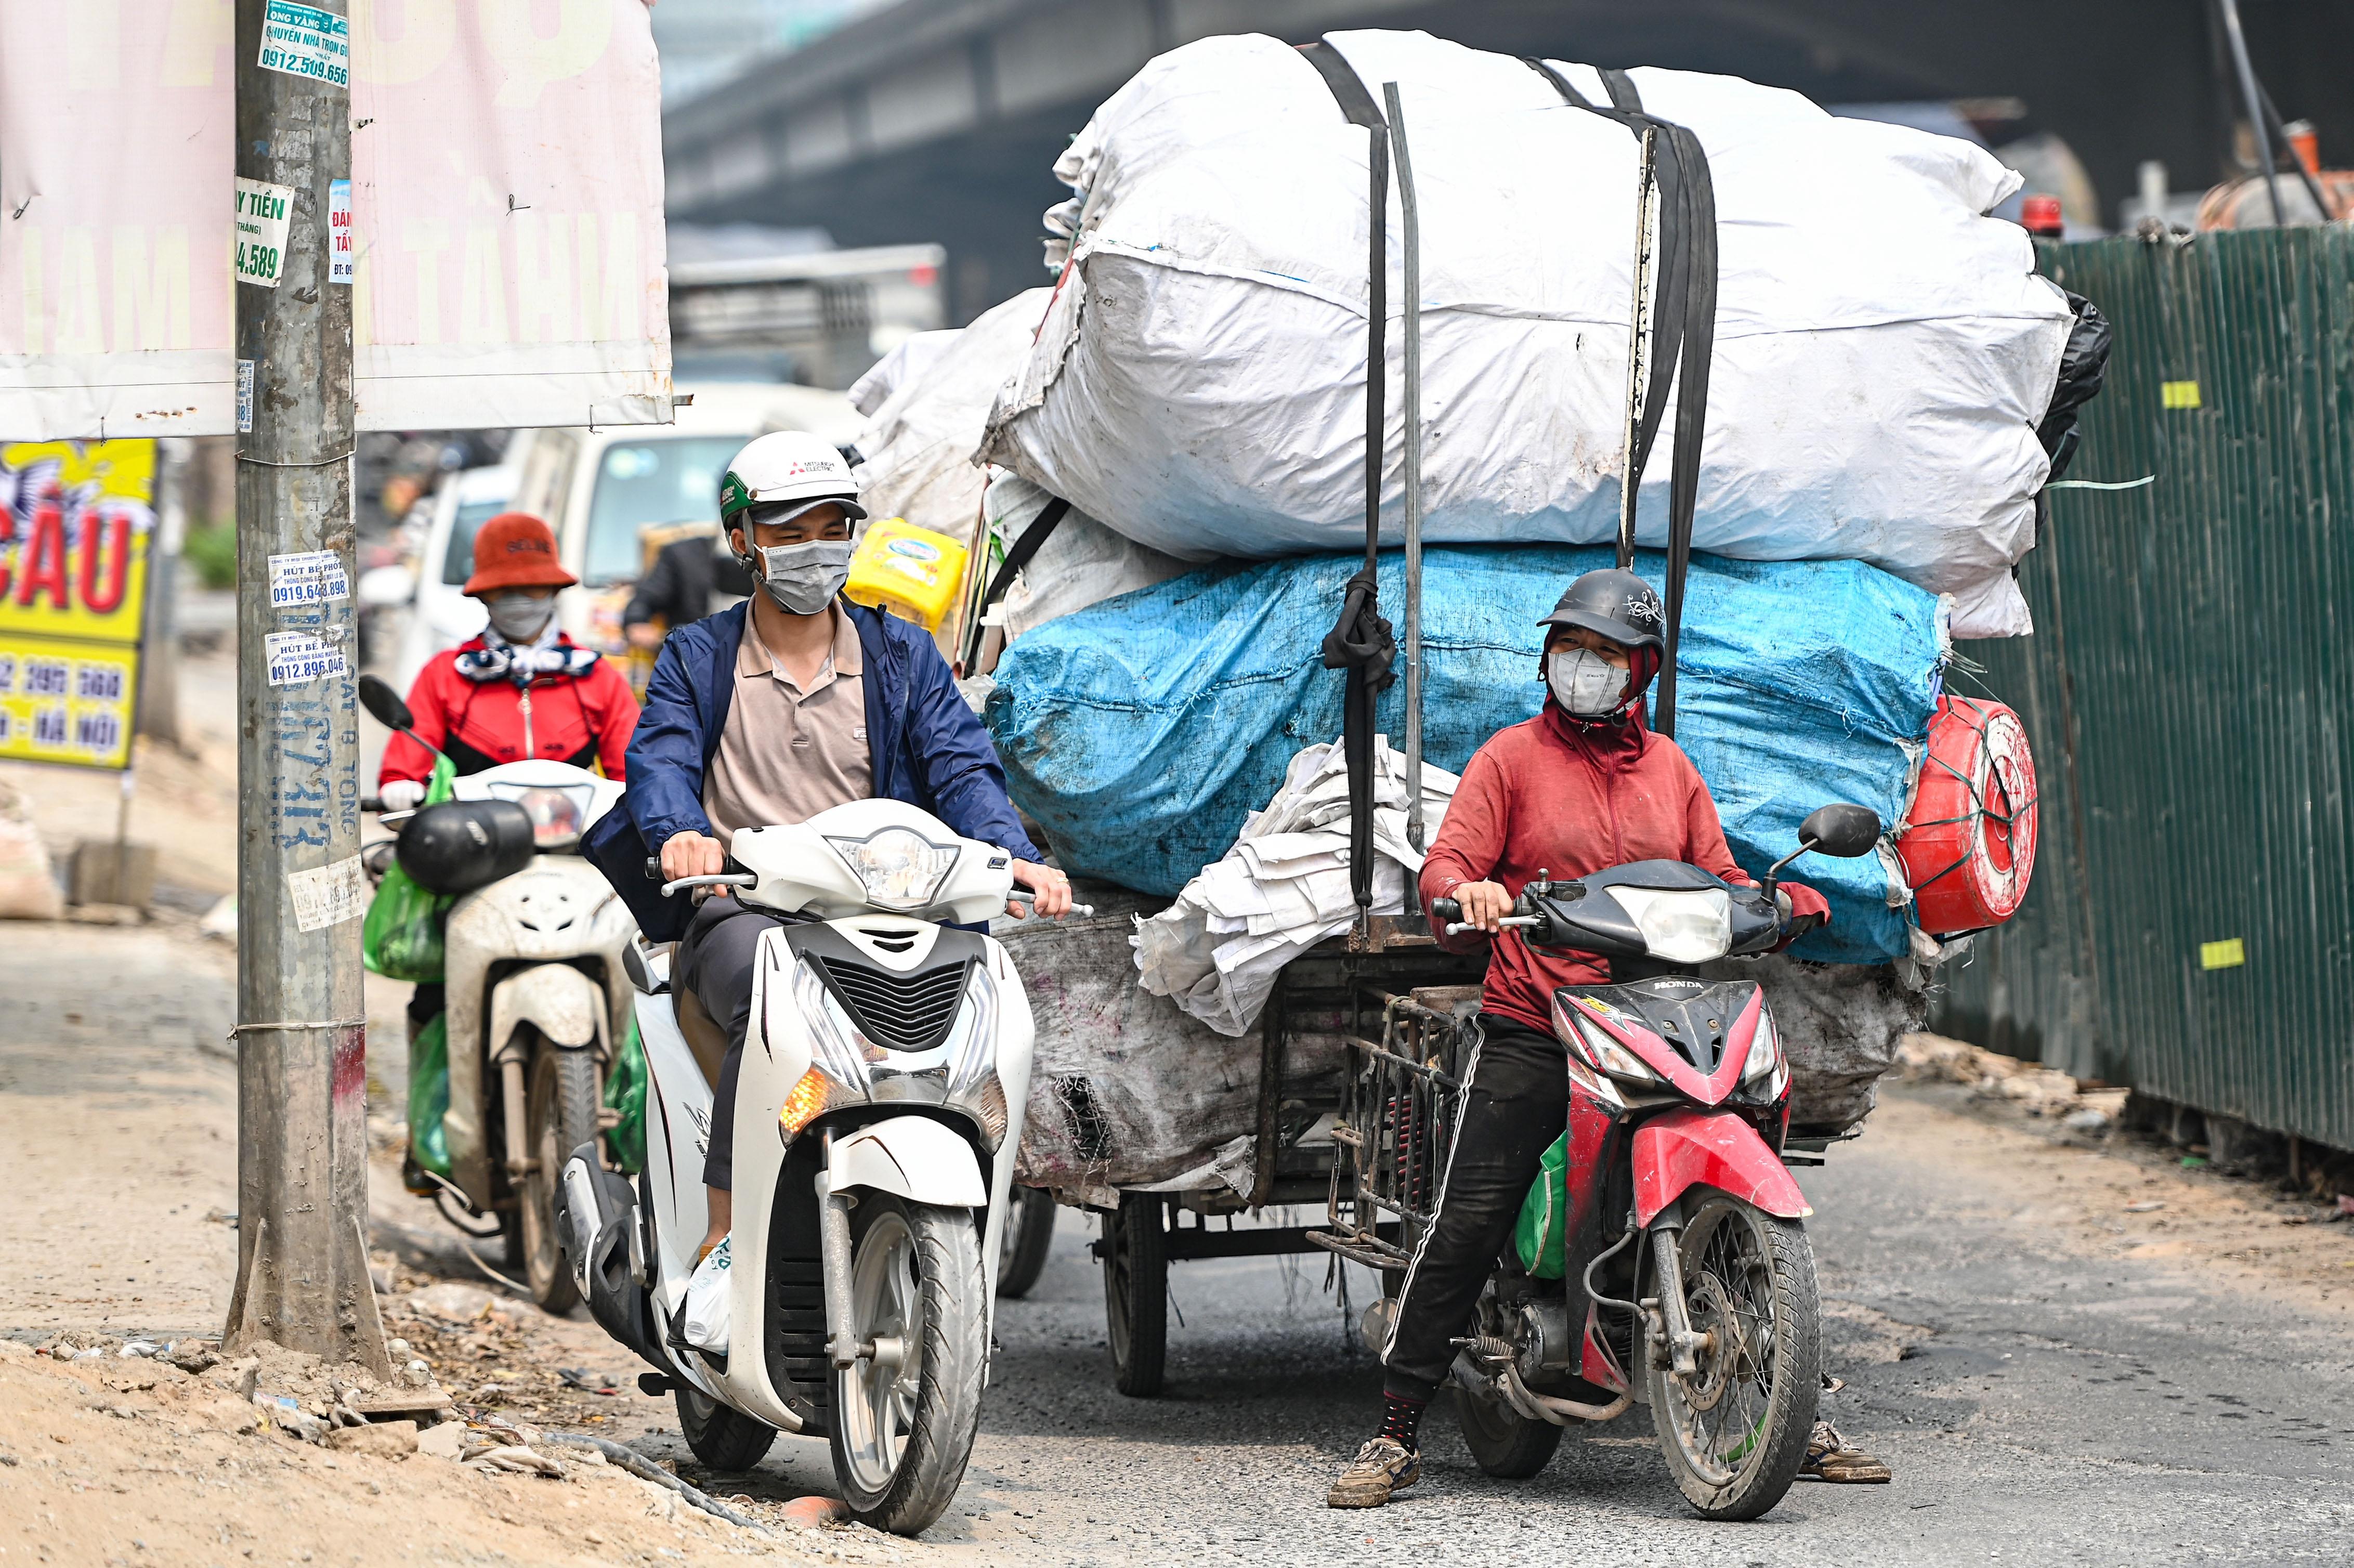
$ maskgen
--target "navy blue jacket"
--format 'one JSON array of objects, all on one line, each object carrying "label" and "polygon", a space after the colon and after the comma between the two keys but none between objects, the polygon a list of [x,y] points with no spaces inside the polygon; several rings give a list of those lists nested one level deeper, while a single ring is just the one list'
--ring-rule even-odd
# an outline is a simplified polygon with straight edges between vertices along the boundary
[{"label": "navy blue jacket", "polygon": [[[613,885],[650,940],[673,940],[683,933],[692,906],[686,898],[663,899],[658,877],[647,875],[644,863],[680,832],[713,832],[701,803],[705,770],[717,749],[734,695],[736,662],[750,609],[750,601],[670,631],[660,652],[639,720],[627,750],[627,789],[622,800],[590,830],[582,851]],[[914,625],[843,599],[859,636],[864,657],[862,683],[875,797],[900,800],[932,813],[962,836],[997,845],[1027,861],[1044,860],[1020,825],[991,740],[957,690],[951,672],[928,633]]]}]

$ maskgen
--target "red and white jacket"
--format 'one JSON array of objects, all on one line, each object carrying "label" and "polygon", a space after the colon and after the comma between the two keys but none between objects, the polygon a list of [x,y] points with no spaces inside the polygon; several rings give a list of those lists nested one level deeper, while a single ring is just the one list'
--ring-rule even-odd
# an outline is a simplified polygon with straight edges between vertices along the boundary
[{"label": "red and white jacket", "polygon": [[[625,751],[639,715],[639,705],[627,681],[610,662],[576,649],[563,637],[557,645],[578,654],[581,673],[542,673],[522,683],[504,674],[478,678],[463,669],[496,657],[479,635],[455,650],[440,653],[422,669],[408,698],[418,737],[449,755],[461,776],[526,758],[560,760],[585,768],[600,765],[605,777],[618,780],[626,777]],[[378,784],[398,779],[428,780],[433,759],[424,747],[396,735],[387,746]]]}]

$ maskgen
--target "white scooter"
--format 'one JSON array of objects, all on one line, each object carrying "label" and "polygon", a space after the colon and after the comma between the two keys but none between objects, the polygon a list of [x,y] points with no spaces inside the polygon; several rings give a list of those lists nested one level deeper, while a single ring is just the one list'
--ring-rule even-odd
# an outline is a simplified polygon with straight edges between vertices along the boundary
[{"label": "white scooter", "polygon": [[635,1188],[583,1149],[566,1164],[562,1229],[583,1293],[599,1322],[657,1369],[641,1388],[674,1393],[682,1429],[695,1455],[718,1469],[753,1467],[780,1431],[829,1437],[838,1481],[854,1516],[873,1527],[914,1535],[936,1520],[956,1493],[976,1434],[990,1350],[995,1270],[1015,1195],[1012,1175],[1029,1090],[1034,1030],[1024,988],[1000,943],[949,923],[981,924],[1016,900],[1008,851],[958,836],[924,810],[879,799],[836,807],[802,823],[736,832],[729,873],[665,883],[664,895],[724,885],[751,906],[789,918],[760,939],[737,1100],[726,1351],[688,1343],[685,1300],[706,1224],[703,1164],[725,1038],[695,997],[670,987],[671,947],[634,943],[628,955],[651,1081],[645,1175]]},{"label": "white scooter", "polygon": [[[457,894],[443,927],[450,1097],[441,1123],[452,1166],[445,1194],[474,1217],[495,1218],[512,1265],[520,1266],[537,1303],[551,1313],[567,1313],[579,1299],[555,1224],[557,1180],[564,1159],[602,1132],[604,1080],[630,1023],[623,954],[637,933],[634,921],[603,876],[576,853],[588,827],[620,798],[623,785],[569,764],[542,759],[502,765],[453,780],[453,800],[408,812],[379,813],[380,822],[404,824],[398,850],[403,868],[429,891]],[[381,680],[361,677],[362,702],[387,726],[415,738],[407,705]]]}]

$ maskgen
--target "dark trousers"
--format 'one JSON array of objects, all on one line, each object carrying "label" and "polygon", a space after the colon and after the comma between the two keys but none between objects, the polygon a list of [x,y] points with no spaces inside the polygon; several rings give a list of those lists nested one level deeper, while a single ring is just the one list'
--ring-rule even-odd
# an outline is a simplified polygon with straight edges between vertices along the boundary
[{"label": "dark trousers", "polygon": [[1416,1250],[1397,1301],[1394,1324],[1383,1354],[1386,1393],[1426,1402],[1445,1381],[1457,1352],[1453,1340],[1468,1335],[1485,1281],[1511,1237],[1544,1151],[1565,1129],[1568,1092],[1564,1048],[1549,1035],[1496,1014],[1481,1013],[1481,1034],[1467,1071],[1458,1128],[1440,1181],[1436,1213]]},{"label": "dark trousers", "polygon": [[691,990],[726,1034],[727,1046],[715,1094],[704,1180],[708,1187],[732,1191],[732,1146],[739,1068],[748,1031],[757,948],[761,935],[784,922],[778,916],[748,908],[732,896],[711,896],[697,909],[677,950],[673,969],[673,990]]}]

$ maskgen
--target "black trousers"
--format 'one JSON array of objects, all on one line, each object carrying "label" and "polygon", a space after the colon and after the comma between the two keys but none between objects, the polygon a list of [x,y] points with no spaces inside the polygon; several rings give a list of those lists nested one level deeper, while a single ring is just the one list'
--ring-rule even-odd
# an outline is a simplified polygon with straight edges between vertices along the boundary
[{"label": "black trousers", "polygon": [[697,910],[677,950],[673,968],[673,990],[691,990],[726,1034],[727,1046],[715,1097],[703,1181],[708,1187],[732,1191],[732,1147],[739,1069],[748,1031],[757,947],[763,933],[784,923],[780,917],[750,908],[730,896],[711,896]]},{"label": "black trousers", "polygon": [[1458,1129],[1440,1180],[1437,1210],[1408,1266],[1384,1357],[1386,1393],[1426,1402],[1444,1382],[1458,1352],[1452,1341],[1468,1334],[1484,1283],[1508,1242],[1546,1149],[1565,1131],[1568,1092],[1564,1048],[1548,1034],[1495,1014],[1481,1013],[1481,1035],[1468,1067]]}]

